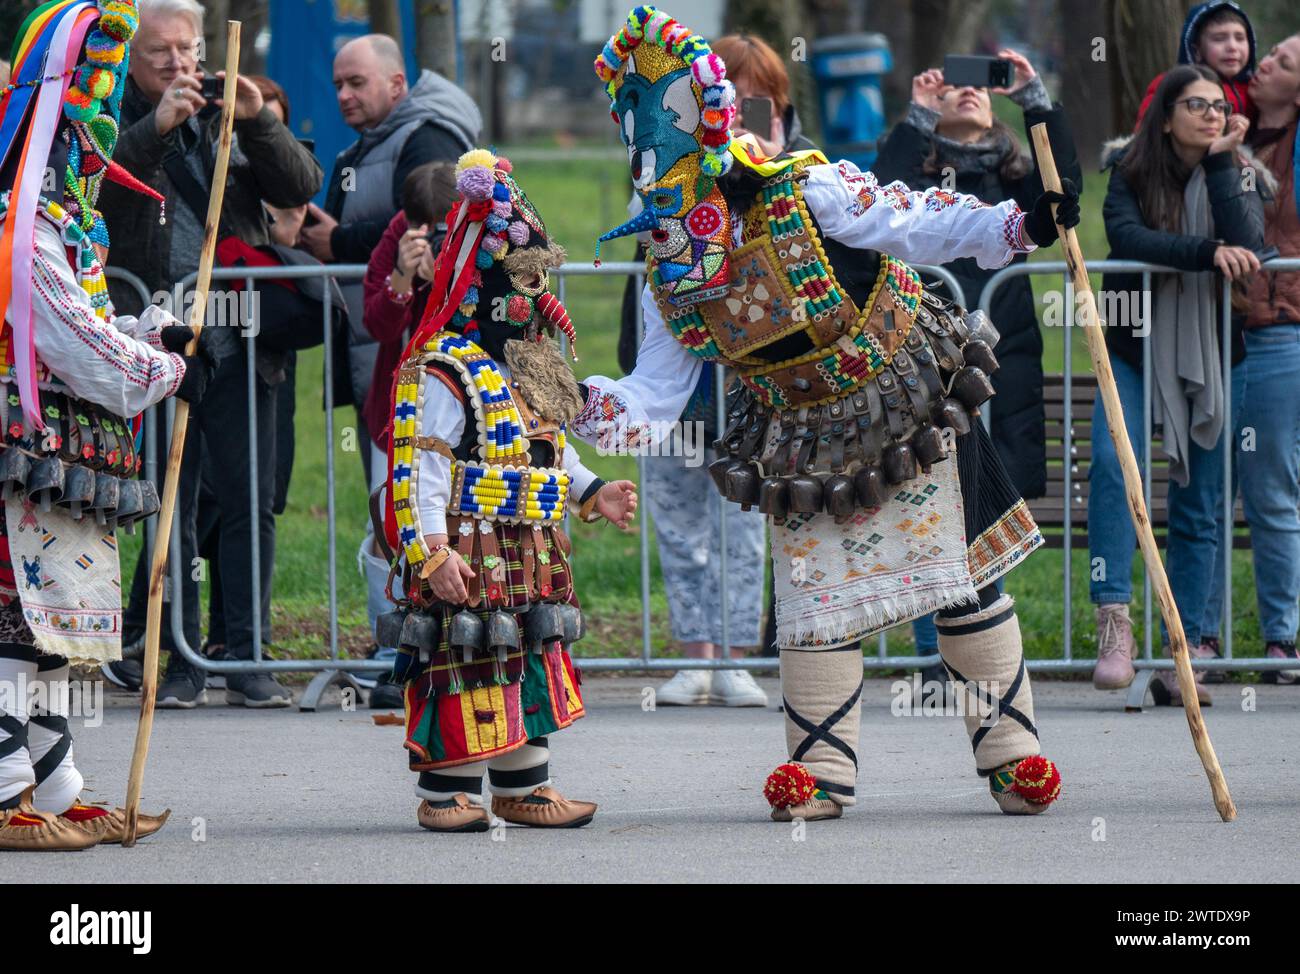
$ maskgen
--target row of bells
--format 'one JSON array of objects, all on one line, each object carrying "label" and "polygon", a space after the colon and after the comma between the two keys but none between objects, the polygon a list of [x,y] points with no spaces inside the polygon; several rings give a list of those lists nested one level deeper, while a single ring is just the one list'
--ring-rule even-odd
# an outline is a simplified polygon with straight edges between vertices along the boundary
[{"label": "row of bells", "polygon": [[970,433],[972,413],[995,393],[988,375],[981,366],[967,365],[957,372],[952,383],[952,395],[935,401],[931,409],[931,421],[924,422],[908,441],[893,443],[882,451],[879,461],[864,463],[851,475],[840,473],[825,476],[805,471],[794,475],[762,477],[756,463],[726,456],[710,464],[709,471],[719,491],[729,501],[740,504],[745,511],[756,505],[762,513],[776,517],[824,512],[841,518],[851,516],[856,509],[882,506],[890,490],[913,479],[947,456],[942,428],[951,428],[958,436]]},{"label": "row of bells", "polygon": [[134,524],[157,513],[160,507],[159,497],[153,484],[147,480],[127,479],[66,462],[55,456],[33,458],[13,447],[0,451],[0,497],[6,501],[13,496],[25,496],[45,513],[55,506],[64,508],[75,521],[89,515],[108,528],[122,527],[132,534]]},{"label": "row of bells", "polygon": [[[538,654],[557,641],[567,646],[585,635],[585,625],[580,609],[567,604],[537,603],[519,611],[497,610],[484,619],[470,609],[463,609],[452,617],[448,641],[449,651],[460,654],[464,663],[470,663],[476,655],[486,653],[504,661],[508,651],[521,649],[520,629],[523,629],[523,645]],[[376,638],[379,645],[399,647],[418,656],[421,662],[428,662],[441,639],[442,619],[436,614],[399,609],[379,616],[376,621]]]}]

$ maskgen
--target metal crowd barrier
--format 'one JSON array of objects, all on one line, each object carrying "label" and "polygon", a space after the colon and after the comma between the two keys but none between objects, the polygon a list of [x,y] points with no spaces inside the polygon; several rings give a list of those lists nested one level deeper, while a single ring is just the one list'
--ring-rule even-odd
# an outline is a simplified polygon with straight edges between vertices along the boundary
[{"label": "metal crowd barrier", "polygon": [[[247,661],[210,660],[187,643],[183,631],[182,599],[171,598],[171,634],[177,648],[191,664],[205,672],[221,674],[255,672],[313,672],[317,674],[303,695],[301,709],[314,710],[323,691],[332,683],[352,683],[351,673],[386,671],[384,661],[344,658],[338,640],[337,536],[334,452],[333,340],[331,294],[327,287],[322,312],[324,327],[324,375],[329,613],[329,658],[273,660],[262,657],[260,613],[254,612],[254,659]],[[641,654],[632,658],[580,658],[584,669],[622,671],[739,668],[768,671],[779,666],[777,657],[730,658],[730,631],[725,519],[719,516],[722,632],[721,659],[656,658],[652,652],[650,597],[650,532],[644,515],[639,533],[641,605]],[[257,280],[331,276],[344,281],[363,277],[366,264],[293,267],[213,269],[213,281],[243,280],[248,289]],[[1075,660],[1072,656],[1070,606],[1070,507],[1066,505],[1063,659],[1027,661],[1031,670],[1088,671],[1095,660]],[[1010,278],[1045,273],[1062,274],[1066,308],[1074,307],[1069,276],[1063,261],[1014,264],[993,276],[980,297],[979,307],[988,310],[997,288]],[[610,262],[597,266],[569,263],[556,271],[558,297],[564,301],[569,276],[635,277],[639,291],[644,282],[644,265],[632,262]],[[250,443],[250,504],[256,526],[258,501],[256,444],[255,357],[256,327],[248,327],[247,348]],[[911,669],[939,662],[939,656],[890,656],[882,632],[874,655],[864,655],[865,669]],[[1229,624],[1223,660],[1193,661],[1197,669],[1289,669],[1286,661],[1232,658]],[[1143,694],[1154,669],[1172,667],[1172,661],[1152,659],[1150,582],[1144,584],[1147,639],[1143,659],[1136,662]],[[1130,261],[1099,261],[1090,270],[1142,272],[1144,290],[1149,290],[1151,275],[1171,269]],[[952,297],[964,306],[967,299],[953,275],[942,267],[916,265],[926,277],[943,281]],[[170,591],[181,591],[180,535],[173,529],[169,562]],[[1070,452],[1070,388],[1073,376],[1070,341],[1065,346],[1067,456]],[[260,604],[258,536],[254,528],[250,548],[254,605]],[[149,432],[145,439],[145,472],[156,480],[159,463],[155,437]],[[146,305],[152,300],[140,279],[111,267],[107,274],[133,287]],[[725,426],[725,375],[716,370],[718,423]],[[1144,415],[1150,429],[1150,363],[1144,368]],[[1273,260],[1267,266],[1274,270],[1300,270],[1300,260]],[[1226,529],[1230,545],[1232,497],[1225,497]],[[638,344],[645,330],[639,300],[636,306]],[[1231,585],[1225,585],[1225,618],[1231,621]],[[646,457],[637,455],[638,481],[644,482]],[[146,553],[152,548],[154,525],[146,524]],[[1149,485],[1150,439],[1148,435],[1145,462]],[[1224,311],[1224,335],[1229,336],[1230,316]],[[1225,382],[1230,390],[1230,366],[1225,358]],[[168,424],[175,406],[169,400],[166,411]],[[1224,468],[1230,468],[1232,451],[1226,451]],[[1069,497],[1070,471],[1066,464],[1066,493]],[[1231,557],[1225,558],[1230,583]],[[193,274],[181,285],[191,287]]]},{"label": "metal crowd barrier", "polygon": [[[1037,274],[1061,274],[1063,303],[1066,313],[1063,365],[1065,389],[1063,405],[1064,450],[1063,533],[1063,655],[1061,660],[1027,660],[1030,670],[1089,672],[1095,664],[1095,659],[1074,660],[1072,648],[1072,476],[1078,468],[1068,459],[1075,455],[1072,409],[1073,359],[1069,328],[1074,326],[1074,291],[1067,263],[1062,261],[1016,263],[992,275],[980,296],[979,307],[989,313],[995,292],[1009,280]],[[1224,534],[1220,541],[1224,567],[1222,659],[1192,659],[1194,669],[1225,671],[1254,671],[1292,669],[1295,662],[1259,657],[1235,657],[1233,653],[1232,594],[1233,509],[1235,501],[1232,477],[1236,433],[1232,418],[1231,309],[1231,284],[1223,278],[1220,297],[1221,347],[1225,410],[1223,434],[1224,493],[1222,507]],[[1139,674],[1130,686],[1126,706],[1140,710],[1155,669],[1173,669],[1173,659],[1153,658],[1153,609],[1150,580],[1143,565],[1144,643],[1142,658],[1134,661]],[[1142,459],[1145,504],[1150,511],[1153,431],[1151,356],[1150,342],[1143,342],[1143,424],[1146,445]],[[1103,260],[1089,263],[1089,273],[1141,273],[1143,296],[1151,293],[1152,274],[1186,272],[1141,261]],[[1300,271],[1300,259],[1273,259],[1262,264],[1265,271]],[[1148,329],[1153,322],[1143,321]]]}]

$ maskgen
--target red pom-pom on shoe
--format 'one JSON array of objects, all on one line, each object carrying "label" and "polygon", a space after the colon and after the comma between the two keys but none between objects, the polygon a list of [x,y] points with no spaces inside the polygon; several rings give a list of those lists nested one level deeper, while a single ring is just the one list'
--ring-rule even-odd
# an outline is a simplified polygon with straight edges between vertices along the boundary
[{"label": "red pom-pom on shoe", "polygon": [[803,804],[812,798],[817,788],[816,779],[803,765],[796,763],[786,763],[779,766],[768,776],[763,790],[764,796],[773,808],[786,808]]},{"label": "red pom-pom on shoe", "polygon": [[1053,762],[1040,755],[1027,758],[1019,763],[1012,772],[1013,782],[1010,789],[1031,803],[1044,805],[1049,804],[1058,798],[1061,787],[1061,775]]}]

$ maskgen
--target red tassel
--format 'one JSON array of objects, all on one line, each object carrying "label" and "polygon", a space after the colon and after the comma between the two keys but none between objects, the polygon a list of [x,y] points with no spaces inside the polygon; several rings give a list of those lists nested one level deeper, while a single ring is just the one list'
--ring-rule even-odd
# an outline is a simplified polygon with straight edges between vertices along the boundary
[{"label": "red tassel", "polygon": [[1028,801],[1044,805],[1049,804],[1058,798],[1061,787],[1061,776],[1053,762],[1040,755],[1027,758],[1021,761],[1012,772],[1013,783],[1010,788]]},{"label": "red tassel", "polygon": [[785,808],[804,804],[812,798],[817,788],[815,777],[800,763],[784,763],[776,768],[768,777],[763,789],[764,796],[773,808]]}]

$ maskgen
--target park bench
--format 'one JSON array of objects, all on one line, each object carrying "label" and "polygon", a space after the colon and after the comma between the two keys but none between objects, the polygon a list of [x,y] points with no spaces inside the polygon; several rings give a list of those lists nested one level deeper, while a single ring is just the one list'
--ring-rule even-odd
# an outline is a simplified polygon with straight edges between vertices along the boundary
[{"label": "park bench", "polygon": [[[1045,374],[1044,381],[1048,474],[1046,496],[1028,501],[1048,547],[1063,548],[1065,512],[1065,382],[1062,374]],[[1072,547],[1086,549],[1089,488],[1088,470],[1092,454],[1092,413],[1097,384],[1092,373],[1074,375],[1071,392],[1071,424],[1074,430],[1070,488],[1072,517]],[[1169,468],[1158,435],[1153,442],[1152,457],[1151,522],[1163,550],[1167,529],[1167,500],[1169,484]],[[1249,548],[1250,542],[1239,500],[1234,509],[1234,548]],[[1117,515],[1128,516],[1128,511],[1118,511]]]}]

